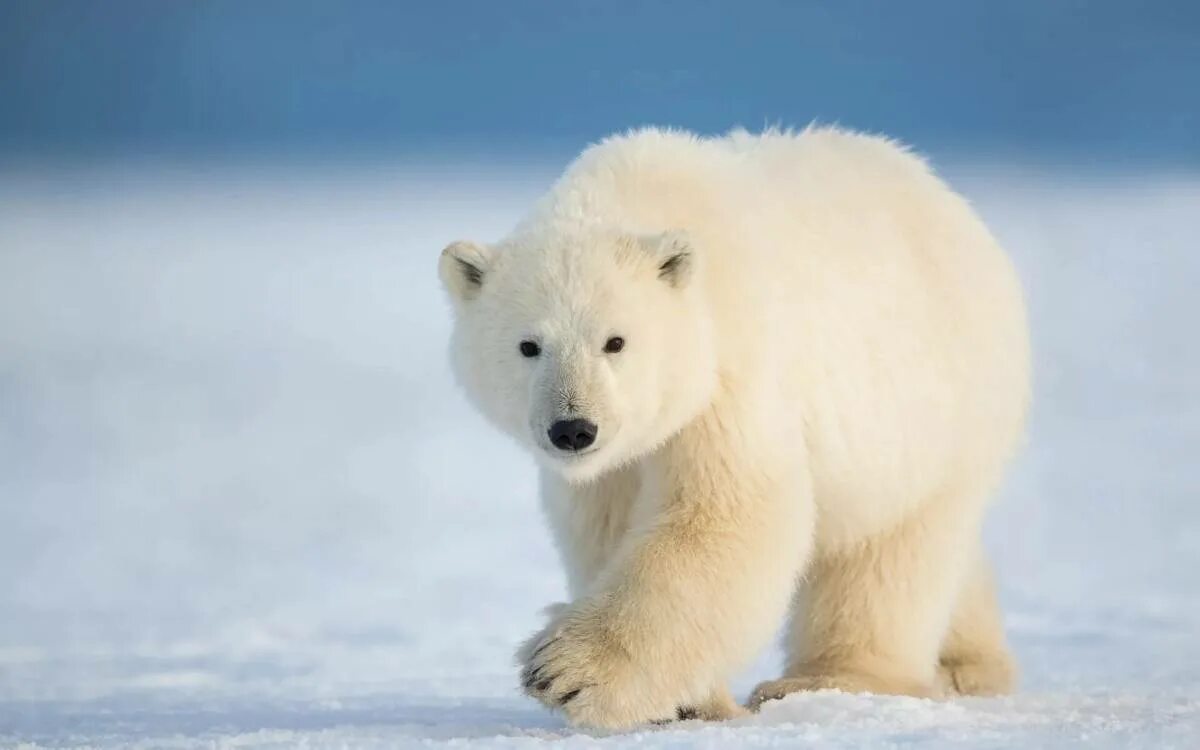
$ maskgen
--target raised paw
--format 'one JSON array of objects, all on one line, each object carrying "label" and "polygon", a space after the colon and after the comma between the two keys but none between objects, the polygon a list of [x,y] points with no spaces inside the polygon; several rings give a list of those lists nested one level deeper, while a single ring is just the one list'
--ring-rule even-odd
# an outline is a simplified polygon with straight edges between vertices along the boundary
[{"label": "raised paw", "polygon": [[622,728],[676,717],[676,703],[652,684],[651,675],[636,663],[597,613],[568,610],[557,617],[541,632],[528,641],[517,655],[522,664],[521,683],[525,692],[548,707],[562,711],[572,723],[597,728]]}]

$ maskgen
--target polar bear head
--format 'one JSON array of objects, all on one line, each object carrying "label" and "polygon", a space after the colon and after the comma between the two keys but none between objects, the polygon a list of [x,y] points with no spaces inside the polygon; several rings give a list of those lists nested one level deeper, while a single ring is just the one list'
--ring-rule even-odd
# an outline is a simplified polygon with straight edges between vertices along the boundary
[{"label": "polar bear head", "polygon": [[458,241],[443,249],[438,270],[456,311],[451,356],[456,376],[473,403],[489,420],[531,450],[540,462],[574,481],[584,481],[655,450],[706,407],[715,389],[717,368],[711,321],[699,279],[701,255],[682,232],[645,235],[595,229],[522,234],[493,246]]}]

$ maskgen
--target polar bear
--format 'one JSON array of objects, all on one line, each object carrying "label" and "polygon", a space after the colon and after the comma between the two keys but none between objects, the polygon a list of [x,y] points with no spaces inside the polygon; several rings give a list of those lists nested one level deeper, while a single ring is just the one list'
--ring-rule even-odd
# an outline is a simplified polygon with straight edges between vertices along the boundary
[{"label": "polar bear", "polygon": [[1022,433],[1029,394],[1029,347],[1021,286],[1007,257],[972,210],[915,156],[889,140],[826,127],[799,132],[734,133],[717,139],[653,128],[616,136],[586,150],[507,238],[490,245],[458,241],[443,249],[438,270],[456,311],[450,358],[465,393],[486,418],[528,448],[540,466],[542,504],[566,569],[571,603],[549,609],[550,622],[518,652],[525,692],[581,726],[620,728],[677,717],[725,718],[740,711],[725,685],[787,619],[784,676],[755,688],[749,706],[796,691],[825,689],[925,696],[1009,691],[1014,672],[980,539],[983,512]]}]

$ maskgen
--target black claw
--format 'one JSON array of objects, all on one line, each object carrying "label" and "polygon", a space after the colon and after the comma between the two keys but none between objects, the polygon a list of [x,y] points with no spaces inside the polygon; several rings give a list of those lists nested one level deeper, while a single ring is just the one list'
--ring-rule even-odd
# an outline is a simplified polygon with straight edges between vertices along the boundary
[{"label": "black claw", "polygon": [[524,688],[527,689],[531,688],[535,682],[537,682],[541,667],[539,667],[527,673],[524,679],[523,684]]},{"label": "black claw", "polygon": [[564,705],[573,699],[578,696],[582,689],[583,688],[576,688],[563,695],[558,701],[559,705]]},{"label": "black claw", "polygon": [[683,721],[695,719],[699,718],[699,713],[696,708],[688,706],[681,706],[677,708],[676,713],[677,720]]}]

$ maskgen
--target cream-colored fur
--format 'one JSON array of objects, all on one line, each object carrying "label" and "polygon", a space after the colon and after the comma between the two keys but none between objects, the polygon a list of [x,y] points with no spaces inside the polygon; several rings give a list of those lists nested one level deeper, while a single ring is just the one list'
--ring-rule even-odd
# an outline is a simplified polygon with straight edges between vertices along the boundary
[{"label": "cream-colored fur", "polygon": [[[614,138],[586,151],[511,236],[490,247],[461,241],[443,250],[440,271],[457,311],[452,356],[466,394],[493,423],[528,447],[542,466],[543,504],[567,571],[571,603],[550,609],[548,625],[518,653],[526,692],[583,725],[617,728],[684,715],[718,719],[738,712],[725,683],[792,613],[785,678],[758,687],[750,705],[797,690],[835,688],[921,695],[1007,691],[1014,675],[979,538],[983,511],[1019,438],[1028,397],[1028,345],[1021,291],[1008,259],[970,209],[915,157],[886,140],[829,129],[799,133],[734,134],[714,140],[652,129]],[[576,452],[556,448],[546,430],[558,420],[579,418],[597,426],[594,444]],[[625,340],[622,351],[605,351],[614,336]]]}]

